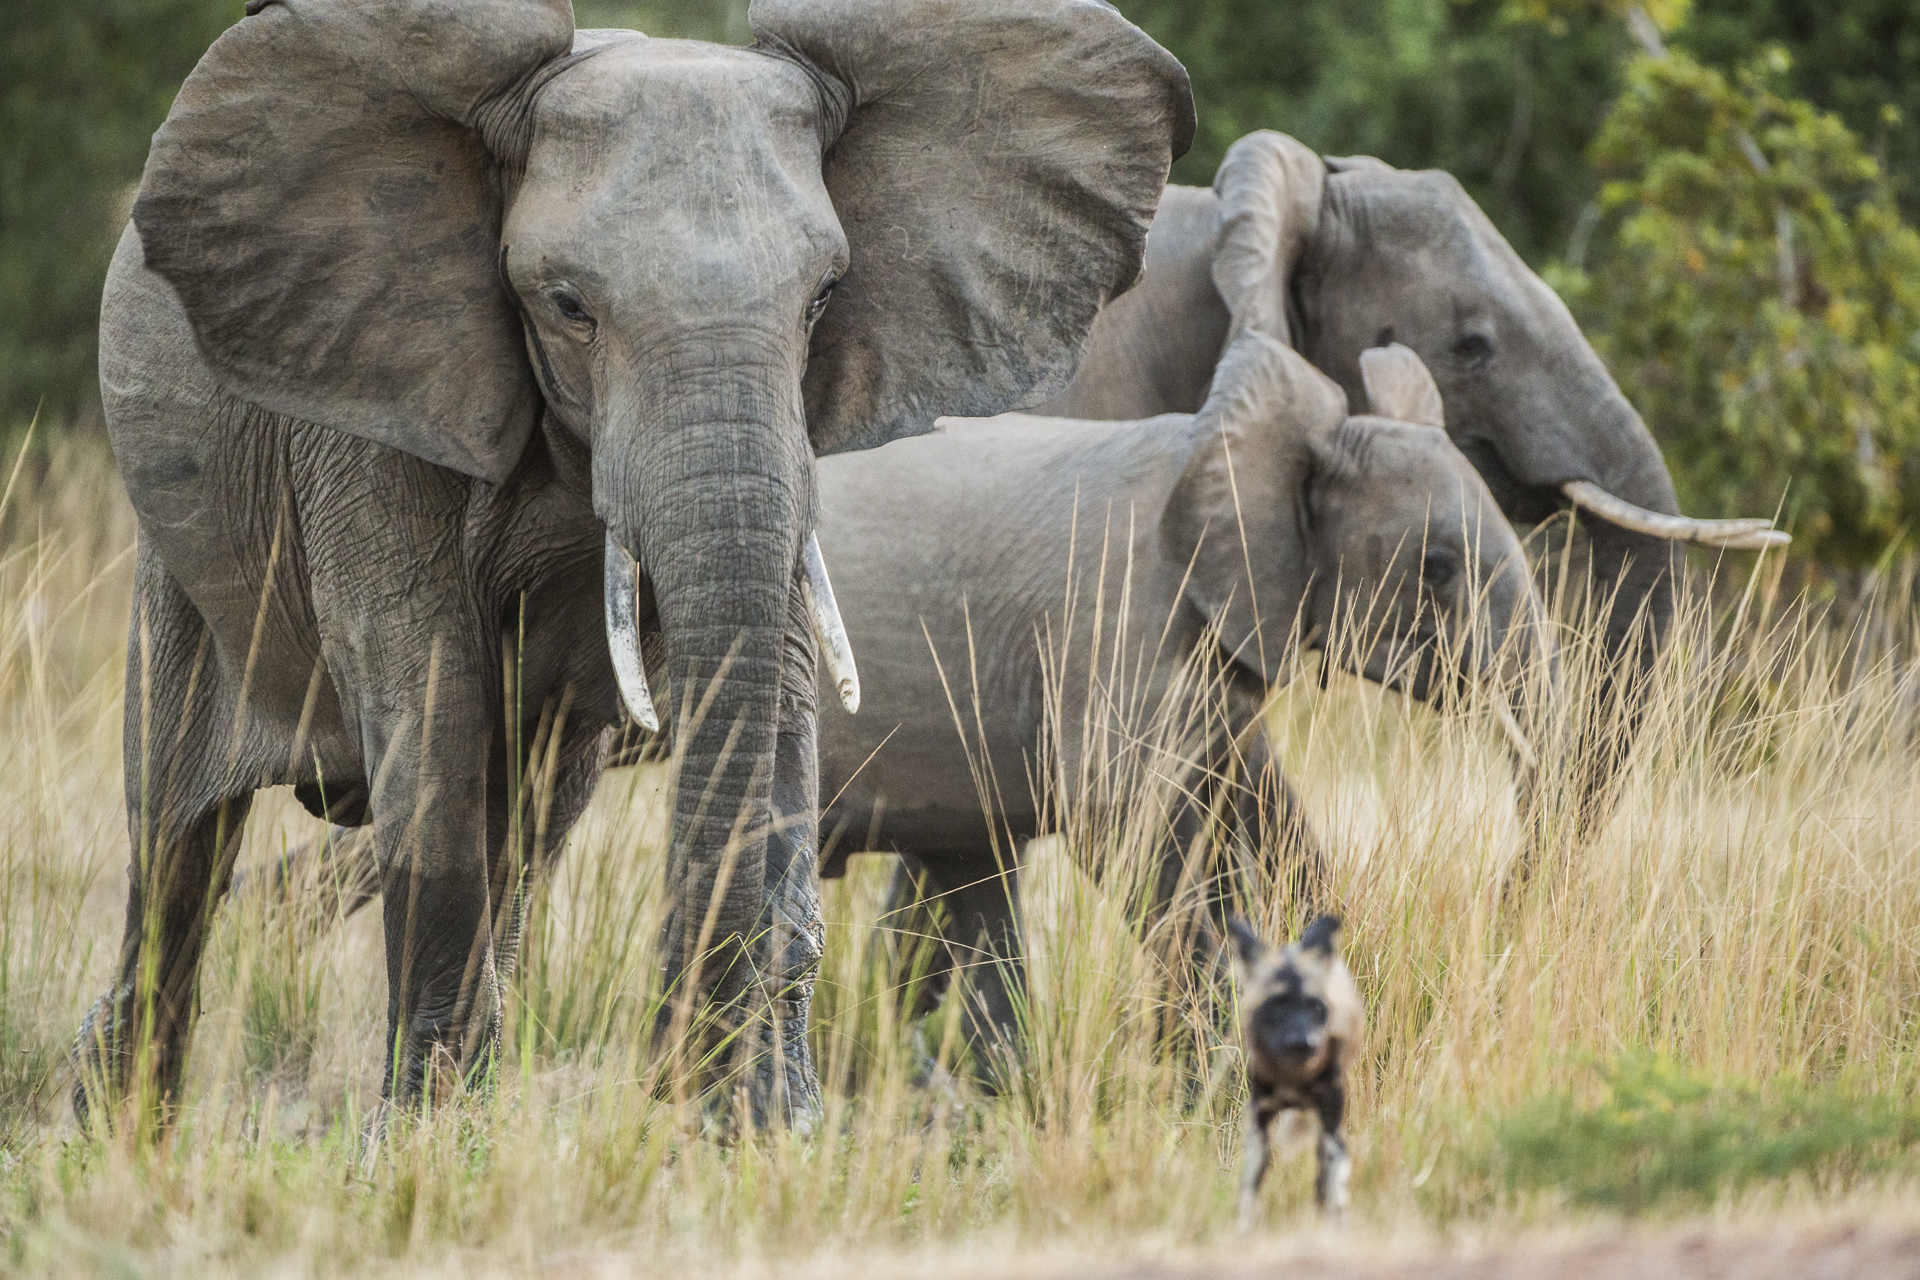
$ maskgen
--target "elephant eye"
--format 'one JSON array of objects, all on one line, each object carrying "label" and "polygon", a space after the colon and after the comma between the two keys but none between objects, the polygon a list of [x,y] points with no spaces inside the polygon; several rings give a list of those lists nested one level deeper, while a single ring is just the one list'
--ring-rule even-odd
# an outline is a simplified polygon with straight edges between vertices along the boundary
[{"label": "elephant eye", "polygon": [[806,315],[806,324],[810,328],[817,323],[824,311],[838,282],[837,276],[829,275],[822,281],[808,307]]},{"label": "elephant eye", "polygon": [[556,308],[566,320],[576,324],[592,324],[592,318],[578,292],[570,286],[561,285],[550,290],[550,297]]},{"label": "elephant eye", "polygon": [[1429,589],[1443,589],[1450,584],[1458,573],[1458,565],[1453,555],[1445,549],[1433,548],[1427,551],[1423,557],[1421,573],[1422,580]]},{"label": "elephant eye", "polygon": [[1485,335],[1474,333],[1460,338],[1452,347],[1452,355],[1457,362],[1470,369],[1477,369],[1485,366],[1493,355],[1493,343]]}]

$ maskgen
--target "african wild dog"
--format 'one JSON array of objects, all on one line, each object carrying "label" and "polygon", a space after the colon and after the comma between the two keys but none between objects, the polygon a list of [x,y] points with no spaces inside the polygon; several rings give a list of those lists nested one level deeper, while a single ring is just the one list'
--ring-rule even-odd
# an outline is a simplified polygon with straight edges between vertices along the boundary
[{"label": "african wild dog", "polygon": [[1316,917],[1296,943],[1279,949],[1269,948],[1243,919],[1229,920],[1234,974],[1240,993],[1249,1094],[1243,1127],[1243,1165],[1239,1205],[1241,1226],[1250,1226],[1256,1215],[1258,1189],[1270,1164],[1269,1129],[1282,1110],[1311,1110],[1319,1116],[1321,1130],[1317,1150],[1316,1202],[1335,1215],[1347,1206],[1350,1163],[1341,1131],[1345,1102],[1344,1071],[1358,1050],[1364,1027],[1363,1009],[1352,976],[1334,947],[1341,921],[1329,914]]}]

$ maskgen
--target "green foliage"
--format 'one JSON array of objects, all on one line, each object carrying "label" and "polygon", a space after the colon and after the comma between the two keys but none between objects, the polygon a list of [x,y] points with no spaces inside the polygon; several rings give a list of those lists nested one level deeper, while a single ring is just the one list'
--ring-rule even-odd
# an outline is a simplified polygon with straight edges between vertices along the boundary
[{"label": "green foliage", "polygon": [[1510,0],[1308,0],[1282,5],[1265,0],[1118,0],[1122,10],[1183,61],[1192,78],[1201,126],[1193,150],[1174,170],[1175,181],[1206,186],[1231,142],[1255,128],[1279,128],[1326,154],[1370,154],[1405,168],[1445,168],[1461,180],[1522,254],[1535,262],[1563,248],[1595,186],[1583,154],[1619,83],[1618,67],[1630,41],[1623,26],[1599,6],[1554,1],[1547,21],[1534,21]]},{"label": "green foliage", "polygon": [[1597,1103],[1582,1103],[1570,1092],[1543,1097],[1498,1123],[1487,1161],[1511,1191],[1560,1189],[1578,1204],[1635,1214],[1655,1208],[1692,1208],[1755,1183],[1797,1175],[1848,1174],[1879,1169],[1920,1140],[1920,1110],[1783,1079],[1763,1089],[1744,1082],[1718,1080],[1655,1055],[1637,1052],[1598,1069],[1605,1089]]},{"label": "green foliage", "polygon": [[[1910,529],[1920,492],[1915,329],[1920,252],[1894,207],[1920,208],[1920,134],[1900,122],[1920,115],[1920,38],[1899,0],[1657,0],[1646,6],[1677,50],[1665,63],[1628,62],[1627,0],[1299,0],[1121,0],[1121,7],[1188,65],[1200,111],[1200,135],[1173,177],[1205,185],[1231,142],[1255,128],[1282,128],[1327,154],[1373,154],[1399,166],[1453,171],[1530,262],[1566,257],[1593,272],[1559,271],[1571,301],[1662,441],[1686,507],[1704,514],[1769,511],[1786,491],[1803,553],[1847,565],[1869,562]],[[239,0],[18,0],[0,49],[0,423],[25,420],[45,397],[49,421],[67,420],[94,402],[98,292],[153,130],[203,48],[239,13]],[[745,0],[578,0],[577,22],[740,43],[748,38]],[[1776,275],[1775,207],[1792,216],[1797,283],[1784,301]],[[1773,171],[1756,175],[1736,141],[1742,127],[1757,140]],[[1739,72],[1773,39],[1788,42],[1794,55]]]},{"label": "green foliage", "polygon": [[[1874,561],[1910,530],[1920,502],[1920,237],[1901,221],[1885,173],[1840,120],[1772,87],[1787,58],[1778,50],[1732,79],[1679,53],[1632,63],[1627,87],[1593,145],[1609,229],[1597,238],[1590,274],[1563,272],[1558,280],[1625,390],[1649,422],[1675,475],[1683,509],[1702,515],[1771,513],[1784,496],[1800,551],[1824,562],[1856,566]],[[1761,166],[1748,153],[1749,138],[1763,156]]]},{"label": "green foliage", "polygon": [[583,29],[598,27],[639,30],[655,37],[699,39],[736,44],[749,43],[750,32],[747,20],[748,0],[574,0],[576,26]]},{"label": "green foliage", "polygon": [[1728,71],[1749,62],[1756,49],[1775,42],[1791,49],[1794,61],[1783,78],[1791,93],[1835,113],[1866,140],[1888,169],[1903,209],[1909,219],[1920,216],[1920,104],[1920,30],[1908,0],[1695,0],[1687,21],[1674,35],[1674,42],[1708,64]]},{"label": "green foliage", "polygon": [[44,396],[51,418],[61,418],[92,398],[100,286],[144,160],[148,137],[164,117],[180,82],[206,47],[241,11],[241,0],[8,0],[5,38],[0,40],[0,424],[29,417]]}]

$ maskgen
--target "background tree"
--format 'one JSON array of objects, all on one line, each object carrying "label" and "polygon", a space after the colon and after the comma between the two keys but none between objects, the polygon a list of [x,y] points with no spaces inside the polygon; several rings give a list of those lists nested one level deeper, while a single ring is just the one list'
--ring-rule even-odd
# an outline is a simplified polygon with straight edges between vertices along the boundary
[{"label": "background tree", "polygon": [[1885,167],[1907,219],[1920,218],[1920,131],[1908,126],[1920,122],[1920,16],[1911,0],[1693,0],[1685,22],[1673,33],[1672,43],[1704,62],[1728,73],[1749,62],[1761,46],[1779,44],[1791,52],[1791,63],[1777,78],[1784,91],[1840,116]]},{"label": "background tree", "polygon": [[[1686,502],[1703,513],[1773,505],[1790,479],[1803,550],[1857,564],[1906,528],[1912,512],[1910,236],[1894,213],[1920,214],[1920,101],[1920,19],[1909,0],[1654,0],[1647,7],[1676,53],[1664,72],[1633,62],[1627,0],[1118,0],[1120,7],[1187,63],[1200,109],[1201,134],[1174,179],[1206,185],[1228,144],[1254,128],[1281,128],[1327,154],[1373,154],[1399,166],[1453,171],[1531,264],[1556,268],[1590,331],[1661,437]],[[85,418],[97,401],[94,355],[100,285],[151,135],[198,55],[240,13],[240,0],[12,0],[0,46],[0,426],[22,423],[44,397],[53,423]],[[576,0],[577,23],[743,43],[748,0]],[[1783,302],[1769,228],[1778,210],[1788,211],[1801,285]],[[1773,176],[1742,170],[1739,144],[1714,127],[1744,119]],[[1776,41],[1792,55],[1749,70]]]},{"label": "background tree", "polygon": [[1192,152],[1175,167],[1175,181],[1208,185],[1228,145],[1258,127],[1283,130],[1325,154],[1371,154],[1402,168],[1442,168],[1454,173],[1524,255],[1536,262],[1563,251],[1597,185],[1584,156],[1619,82],[1619,68],[1632,42],[1616,17],[1600,6],[1530,0],[1538,9],[1502,0],[1306,0],[1282,5],[1266,0],[1118,0],[1119,8],[1184,61],[1193,81],[1201,128]]},{"label": "background tree", "polygon": [[241,0],[10,0],[0,40],[0,423],[30,415],[44,396],[52,420],[66,418],[96,396],[94,365],[99,299],[108,261],[130,202],[129,184],[139,177],[151,133],[163,118],[183,77],[219,32],[241,15]]},{"label": "background tree", "polygon": [[1627,86],[1592,147],[1606,218],[1585,272],[1564,268],[1557,279],[1610,366],[1661,442],[1686,510],[1708,515],[1773,508],[1783,497],[1800,553],[1843,567],[1869,564],[1907,536],[1920,509],[1920,235],[1902,221],[1888,174],[1839,118],[1777,91],[1791,67],[1786,51],[1776,48],[1730,77],[1680,52],[1630,63]]}]

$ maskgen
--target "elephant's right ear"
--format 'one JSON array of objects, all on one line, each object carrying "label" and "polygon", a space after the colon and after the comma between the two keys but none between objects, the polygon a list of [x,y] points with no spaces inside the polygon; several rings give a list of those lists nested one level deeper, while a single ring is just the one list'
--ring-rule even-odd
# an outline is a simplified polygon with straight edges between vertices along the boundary
[{"label": "elephant's right ear", "polygon": [[1295,268],[1318,227],[1327,174],[1326,162],[1304,145],[1281,133],[1264,130],[1245,135],[1230,147],[1217,172],[1214,187],[1220,203],[1221,226],[1212,268],[1213,280],[1230,313],[1232,335],[1252,328],[1294,344],[1288,313],[1289,284]]},{"label": "elephant's right ear", "polygon": [[502,480],[523,451],[539,406],[519,321],[500,277],[501,162],[525,144],[524,103],[542,68],[567,54],[573,33],[570,0],[249,0],[247,16],[218,39],[189,76],[153,142],[134,213],[147,265],[168,281],[184,305],[202,351],[225,390],[279,413],[366,437],[479,477]]},{"label": "elephant's right ear", "polygon": [[1292,349],[1256,330],[1247,330],[1230,343],[1218,366],[1208,398],[1192,423],[1193,452],[1163,511],[1160,526],[1162,552],[1171,562],[1191,565],[1185,587],[1186,600],[1217,628],[1222,646],[1239,663],[1272,685],[1284,680],[1288,649],[1311,583],[1305,492],[1318,457],[1348,414],[1344,391]]},{"label": "elephant's right ear", "polygon": [[804,390],[809,430],[818,453],[863,447],[930,430],[940,415],[984,416],[1045,400],[1066,388],[1100,306],[1135,283],[1169,165],[1190,145],[1195,123],[1190,86],[1181,64],[1109,5],[1093,0],[754,0],[749,15],[760,49],[808,67],[819,86],[828,147],[823,175],[849,247],[850,264],[814,332]]}]

